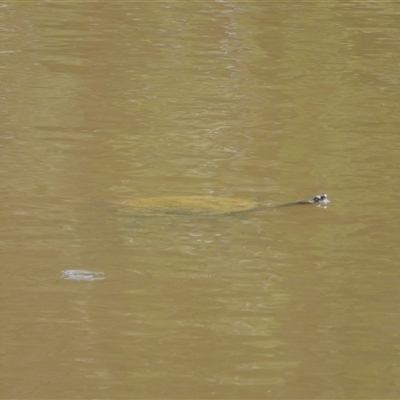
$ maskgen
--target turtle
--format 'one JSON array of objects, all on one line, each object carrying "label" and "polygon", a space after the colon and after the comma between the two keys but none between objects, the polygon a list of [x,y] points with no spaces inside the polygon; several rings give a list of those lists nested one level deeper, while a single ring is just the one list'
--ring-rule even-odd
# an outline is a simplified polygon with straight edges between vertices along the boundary
[{"label": "turtle", "polygon": [[273,205],[259,202],[258,201],[244,198],[230,198],[207,196],[173,196],[145,197],[128,200],[112,207],[120,212],[127,213],[131,215],[147,217],[156,216],[183,215],[211,216],[222,215],[230,215],[260,210],[286,207],[298,205],[316,204],[325,205],[330,202],[327,197],[327,194],[321,194],[307,200]]}]

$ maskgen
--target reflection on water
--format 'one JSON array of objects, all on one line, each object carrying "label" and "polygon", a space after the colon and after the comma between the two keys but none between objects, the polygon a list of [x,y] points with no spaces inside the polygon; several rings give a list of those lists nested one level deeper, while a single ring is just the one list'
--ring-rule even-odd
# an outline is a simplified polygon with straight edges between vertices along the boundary
[{"label": "reflection on water", "polygon": [[[398,398],[400,370],[398,366],[399,288],[398,168],[399,84],[399,12],[396,2],[169,2],[7,2],[0,4],[3,65],[0,149],[2,172],[1,242],[2,254],[2,397],[7,398]],[[274,204],[296,201],[326,190],[334,200],[328,208],[292,207],[214,216],[161,214],[151,218],[117,212],[114,205],[130,199],[187,196],[248,199]]]}]

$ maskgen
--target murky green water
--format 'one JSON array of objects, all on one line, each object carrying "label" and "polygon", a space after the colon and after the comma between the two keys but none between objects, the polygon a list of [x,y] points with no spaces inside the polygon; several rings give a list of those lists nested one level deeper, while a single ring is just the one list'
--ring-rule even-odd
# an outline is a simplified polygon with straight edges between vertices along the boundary
[{"label": "murky green water", "polygon": [[[399,65],[400,7],[397,2],[67,2],[38,2],[4,2],[0,7],[0,32],[2,61],[0,154],[2,177],[1,238],[2,304],[1,314],[2,398],[131,398],[300,399],[399,398],[399,229],[398,225],[399,135]],[[212,217],[186,214],[147,217],[122,213],[110,206],[136,197],[179,196],[241,197],[276,204],[305,199],[326,192],[333,202],[326,208],[303,206]]]}]

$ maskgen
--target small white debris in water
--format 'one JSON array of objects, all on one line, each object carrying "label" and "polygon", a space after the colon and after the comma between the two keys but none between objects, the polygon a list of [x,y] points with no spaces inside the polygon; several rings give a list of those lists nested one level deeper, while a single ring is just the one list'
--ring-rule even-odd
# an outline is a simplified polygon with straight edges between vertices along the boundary
[{"label": "small white debris in water", "polygon": [[61,278],[63,279],[70,280],[89,281],[104,280],[106,275],[102,272],[83,270],[63,270],[62,273]]}]

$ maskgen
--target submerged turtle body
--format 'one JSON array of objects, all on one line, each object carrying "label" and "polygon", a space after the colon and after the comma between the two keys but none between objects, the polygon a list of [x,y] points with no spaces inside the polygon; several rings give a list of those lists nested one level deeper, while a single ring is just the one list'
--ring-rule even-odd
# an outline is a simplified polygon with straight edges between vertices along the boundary
[{"label": "submerged turtle body", "polygon": [[293,205],[310,204],[320,203],[325,204],[329,202],[326,194],[317,196],[307,201],[302,201],[272,205],[260,203],[254,200],[241,198],[231,198],[199,196],[168,196],[139,198],[126,201],[118,205],[112,206],[121,212],[139,216],[156,216],[179,215],[190,215],[209,216],[240,213],[270,208],[288,207]]}]

